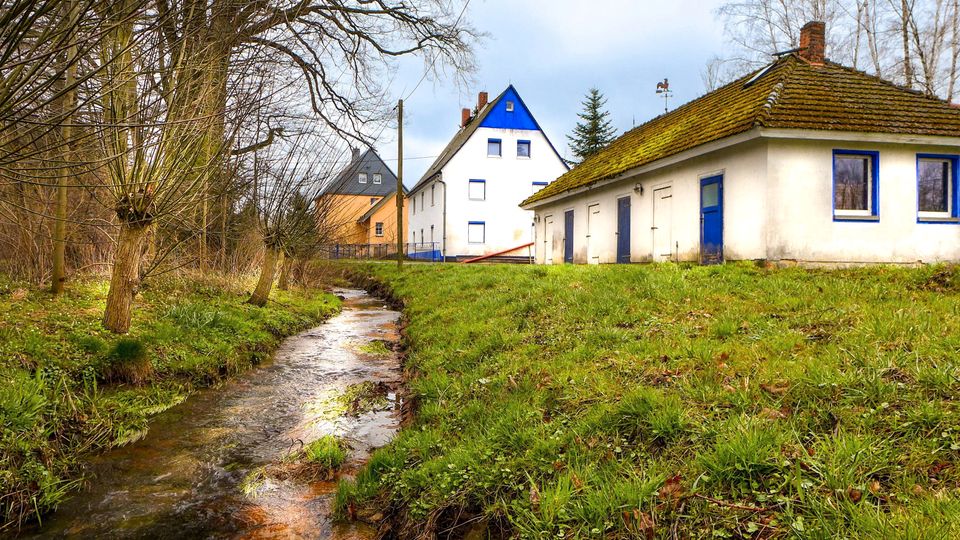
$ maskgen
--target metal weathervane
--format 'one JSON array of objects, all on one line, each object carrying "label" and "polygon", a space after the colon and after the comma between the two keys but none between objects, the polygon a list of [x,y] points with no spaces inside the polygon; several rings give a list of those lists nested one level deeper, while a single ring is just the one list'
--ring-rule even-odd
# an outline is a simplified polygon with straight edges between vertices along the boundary
[{"label": "metal weathervane", "polygon": [[670,90],[668,78],[665,78],[662,82],[658,82],[656,88],[656,93],[662,96],[664,100],[664,110],[666,114],[668,111],[668,99],[674,96]]}]

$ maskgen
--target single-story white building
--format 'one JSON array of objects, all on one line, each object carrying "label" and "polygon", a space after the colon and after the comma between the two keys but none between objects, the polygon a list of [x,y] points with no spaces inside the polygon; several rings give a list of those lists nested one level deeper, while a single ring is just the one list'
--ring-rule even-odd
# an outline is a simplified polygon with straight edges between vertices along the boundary
[{"label": "single-story white building", "polygon": [[960,221],[957,176],[960,157],[960,108],[824,59],[824,24],[816,21],[803,27],[800,48],[781,56],[770,65],[638,127],[522,203],[522,208],[535,211],[536,260],[544,264],[667,261],[721,262],[725,260],[794,261],[809,264],[918,263],[960,260]]}]

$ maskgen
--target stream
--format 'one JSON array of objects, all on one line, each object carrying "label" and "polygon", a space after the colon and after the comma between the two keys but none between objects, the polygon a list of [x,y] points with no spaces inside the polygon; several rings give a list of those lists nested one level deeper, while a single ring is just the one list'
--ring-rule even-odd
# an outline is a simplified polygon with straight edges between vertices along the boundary
[{"label": "stream", "polygon": [[[337,482],[267,476],[251,486],[250,476],[278,463],[305,443],[329,434],[341,437],[351,446],[339,476],[351,476],[364,464],[372,450],[389,442],[398,428],[400,403],[395,393],[401,382],[401,370],[396,353],[376,354],[375,341],[397,342],[399,314],[363,291],[342,289],[333,291],[344,299],[342,312],[320,326],[285,340],[269,362],[222,386],[197,392],[183,403],[151,419],[148,435],[141,441],[90,458],[86,486],[31,532],[37,538],[326,538],[359,539],[374,538],[375,531],[363,525],[334,523],[330,515]],[[365,382],[377,383],[387,394],[374,409],[352,415],[336,408],[337,399],[349,386]]]}]

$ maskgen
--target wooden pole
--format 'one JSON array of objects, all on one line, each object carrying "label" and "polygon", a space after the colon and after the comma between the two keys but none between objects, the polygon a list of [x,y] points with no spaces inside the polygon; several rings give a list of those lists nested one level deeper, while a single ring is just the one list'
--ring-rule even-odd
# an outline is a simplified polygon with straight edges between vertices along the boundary
[{"label": "wooden pole", "polygon": [[403,100],[400,99],[398,105],[398,169],[396,195],[397,211],[397,256],[398,270],[402,270],[403,249],[403,245],[405,238],[403,231],[403,212],[404,204],[403,181]]}]

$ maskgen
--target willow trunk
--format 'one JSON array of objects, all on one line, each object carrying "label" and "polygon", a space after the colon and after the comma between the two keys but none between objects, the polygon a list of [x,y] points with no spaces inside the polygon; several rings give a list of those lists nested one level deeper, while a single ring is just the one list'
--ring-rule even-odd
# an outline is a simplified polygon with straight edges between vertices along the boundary
[{"label": "willow trunk", "polygon": [[278,288],[283,291],[289,290],[290,276],[294,260],[292,257],[284,256],[282,264],[280,266],[280,274],[278,282]]},{"label": "willow trunk", "polygon": [[140,267],[149,226],[136,224],[122,223],[115,253],[113,268],[103,321],[104,327],[114,333],[123,334],[128,332],[130,328],[132,315],[132,303],[138,291],[140,282]]},{"label": "willow trunk", "polygon": [[259,280],[257,286],[248,302],[253,305],[260,307],[265,306],[269,298],[278,265],[282,265],[282,252],[278,249],[268,246],[265,250],[263,263]]}]

